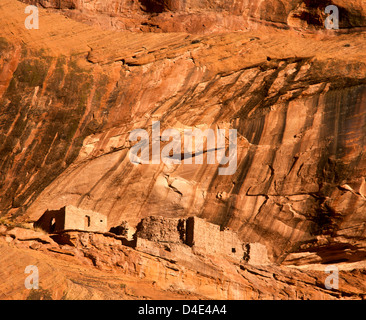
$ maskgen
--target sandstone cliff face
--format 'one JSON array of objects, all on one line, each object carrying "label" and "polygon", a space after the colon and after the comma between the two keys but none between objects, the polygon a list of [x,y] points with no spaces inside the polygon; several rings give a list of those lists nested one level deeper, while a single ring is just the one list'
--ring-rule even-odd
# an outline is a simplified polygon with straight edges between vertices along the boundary
[{"label": "sandstone cliff face", "polygon": [[279,0],[263,1],[241,0],[236,1],[210,0],[201,1],[195,0],[141,0],[137,1],[127,0],[90,1],[78,0],[24,0],[24,2],[34,4],[38,3],[43,7],[63,10],[65,14],[81,21],[107,28],[136,31],[171,32],[208,33],[220,31],[240,31],[257,28],[264,24],[269,24],[284,28],[305,28],[316,29],[323,28],[325,19],[325,7],[329,5],[336,5],[340,11],[340,27],[346,29],[366,26],[365,6],[362,0],[345,1],[341,0]]},{"label": "sandstone cliff face", "polygon": [[[46,209],[58,209],[66,205],[72,205],[106,214],[111,228],[126,220],[133,226],[142,218],[152,214],[174,217],[200,216],[214,223],[230,227],[238,232],[243,241],[265,243],[273,261],[289,264],[326,263],[341,261],[357,262],[365,258],[366,134],[366,80],[365,33],[359,30],[344,35],[340,32],[318,31],[314,34],[268,27],[245,33],[210,34],[216,29],[193,27],[192,19],[176,28],[157,24],[162,31],[183,31],[208,34],[166,33],[139,33],[103,31],[40,9],[40,21],[46,27],[35,30],[24,30],[24,4],[8,0],[0,3],[2,36],[0,40],[0,214],[18,221],[38,219]],[[218,165],[164,165],[133,165],[129,159],[129,133],[138,127],[150,131],[153,120],[161,120],[161,129],[222,128],[238,129],[238,168],[233,176],[218,176]],[[45,7],[60,7],[71,12],[85,8],[88,15],[99,12],[111,14],[112,6],[121,16],[128,7],[132,15],[142,15],[147,19],[163,19],[164,15],[178,12],[182,16],[208,8],[214,13],[218,10],[243,18],[251,17],[304,28],[294,24],[300,1],[238,2],[235,7],[219,1],[210,3],[189,1],[182,7],[180,2],[158,2],[132,3],[106,2],[106,7],[98,7],[97,2],[39,1]],[[343,28],[364,26],[365,8],[360,1],[333,1],[350,15]],[[131,30],[142,30],[133,19]],[[305,1],[306,8],[313,8],[312,1]],[[240,30],[230,26],[219,30]],[[159,15],[148,15],[153,11]]]},{"label": "sandstone cliff face", "polygon": [[[181,248],[176,244],[170,244],[170,249],[153,247],[158,254],[143,252],[147,250],[134,250],[121,244],[121,239],[110,235],[96,234],[84,232],[67,232],[63,234],[64,244],[55,243],[48,235],[23,228],[4,229],[1,225],[0,230],[0,274],[5,281],[0,282],[0,299],[26,299],[30,300],[47,299],[121,299],[125,300],[136,299],[291,299],[365,299],[365,270],[340,270],[339,290],[328,290],[324,286],[326,275],[321,268],[317,270],[305,270],[275,266],[234,265],[219,255],[197,255]],[[24,265],[37,265],[39,272],[39,290],[30,290],[24,288]]]}]

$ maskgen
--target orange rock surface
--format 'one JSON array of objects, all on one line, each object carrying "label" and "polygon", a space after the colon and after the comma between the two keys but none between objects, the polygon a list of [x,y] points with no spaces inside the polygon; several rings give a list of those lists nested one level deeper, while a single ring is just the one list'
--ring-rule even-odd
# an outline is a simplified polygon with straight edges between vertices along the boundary
[{"label": "orange rock surface", "polygon": [[[58,288],[52,288],[54,276],[48,271],[44,286],[57,299],[63,297],[105,298],[113,287],[120,285],[120,275],[126,278],[126,286],[142,291],[116,292],[115,298],[131,297],[166,298],[173,282],[175,297],[235,299],[288,298],[362,298],[366,249],[365,235],[366,159],[365,147],[366,109],[366,7],[363,1],[330,1],[341,9],[340,30],[327,30],[323,27],[325,2],[316,6],[314,1],[238,1],[233,2],[215,1],[171,1],[105,1],[102,6],[96,1],[24,1],[41,4],[38,30],[28,30],[24,26],[26,4],[12,0],[1,0],[0,5],[0,213],[0,218],[19,223],[35,221],[47,210],[56,210],[68,204],[107,215],[110,228],[126,221],[134,227],[142,218],[152,215],[180,218],[195,216],[236,231],[243,242],[258,242],[266,246],[273,266],[243,270],[221,259],[211,267],[228,275],[220,285],[211,275],[198,276],[193,265],[188,268],[179,264],[174,271],[157,258],[121,247],[118,253],[99,250],[97,256],[107,255],[99,270],[90,261],[78,262],[76,256],[60,253],[35,245],[36,249],[4,232],[1,247],[0,273],[8,277],[10,265],[16,277],[1,285],[0,290],[7,298],[26,298],[29,293],[24,287],[24,261],[35,261],[60,275]],[[218,176],[218,165],[202,164],[166,164],[134,165],[129,160],[129,132],[139,128],[151,131],[152,121],[161,121],[161,129],[229,128],[238,130],[238,161],[236,173],[231,176]],[[336,293],[323,288],[325,263],[339,265],[345,280]],[[114,253],[135,265],[135,271],[121,271],[115,262]],[[141,266],[146,266],[145,278],[140,275]],[[191,285],[183,285],[176,273]],[[102,289],[95,289],[99,282],[104,282]],[[89,282],[94,289],[86,289]]]}]

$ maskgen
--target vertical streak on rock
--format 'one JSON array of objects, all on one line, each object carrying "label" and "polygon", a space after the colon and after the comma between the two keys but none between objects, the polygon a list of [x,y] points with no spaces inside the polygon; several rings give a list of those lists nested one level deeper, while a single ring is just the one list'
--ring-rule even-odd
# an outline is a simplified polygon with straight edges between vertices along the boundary
[{"label": "vertical streak on rock", "polygon": [[74,142],[76,138],[80,136],[82,129],[81,129],[85,124],[86,120],[89,115],[92,106],[91,106],[94,95],[97,88],[96,85],[97,82],[100,74],[100,69],[99,71],[96,67],[93,71],[94,71],[93,76],[93,84],[88,96],[83,113],[83,114],[79,122],[76,130],[71,141],[70,142],[68,150],[66,151],[64,159],[66,160],[68,158],[71,151],[74,147]]},{"label": "vertical streak on rock", "polygon": [[17,68],[20,60],[21,54],[21,46],[17,45],[16,45],[14,49],[11,51],[13,52],[12,57],[8,63],[4,66],[0,73],[0,98],[1,100],[8,87],[15,71]]}]

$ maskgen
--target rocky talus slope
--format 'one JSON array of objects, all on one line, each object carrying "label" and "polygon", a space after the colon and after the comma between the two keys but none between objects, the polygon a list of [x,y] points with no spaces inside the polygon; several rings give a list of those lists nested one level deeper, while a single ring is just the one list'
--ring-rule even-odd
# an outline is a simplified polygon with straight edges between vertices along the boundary
[{"label": "rocky talus slope", "polygon": [[[126,286],[137,290],[136,278],[142,291],[131,293],[131,298],[142,297],[144,288],[148,298],[166,297],[171,294],[195,298],[360,298],[364,295],[366,215],[366,61],[365,4],[361,1],[322,1],[318,7],[314,1],[240,1],[230,2],[218,1],[171,1],[105,1],[103,6],[99,1],[23,1],[40,4],[40,29],[28,30],[24,26],[26,4],[12,0],[0,0],[0,217],[15,224],[38,220],[45,210],[71,205],[108,215],[109,228],[126,220],[132,225],[151,214],[173,217],[198,216],[238,232],[242,241],[266,244],[273,266],[241,268],[220,260],[214,267],[226,274],[227,280],[220,284],[208,274],[197,275],[195,267],[175,266],[188,282],[201,285],[186,287],[168,276],[170,268],[164,261],[122,247],[112,254],[103,245],[97,255],[124,256],[134,271],[127,271],[116,264],[117,259],[97,265],[77,259],[78,252],[68,255],[47,249],[63,250],[59,245],[40,240],[41,247],[7,236],[9,230],[2,230],[0,273],[8,275],[9,281],[0,290],[10,296],[27,297],[14,283],[24,283],[23,261],[35,259],[47,272],[44,288],[51,290],[53,298],[106,297],[120,282],[119,274],[126,276]],[[238,130],[238,160],[236,173],[230,176],[218,176],[218,164],[134,165],[129,160],[129,133],[137,127],[151,131],[152,121],[161,121],[161,129],[229,128]],[[342,282],[337,293],[324,289],[325,264],[337,264],[341,269]],[[324,8],[329,3],[340,7],[341,30],[324,30]],[[139,267],[156,264],[156,271],[148,271],[142,276]],[[54,275],[59,273],[59,291],[53,288]],[[112,297],[121,298],[128,295],[124,290]]]}]

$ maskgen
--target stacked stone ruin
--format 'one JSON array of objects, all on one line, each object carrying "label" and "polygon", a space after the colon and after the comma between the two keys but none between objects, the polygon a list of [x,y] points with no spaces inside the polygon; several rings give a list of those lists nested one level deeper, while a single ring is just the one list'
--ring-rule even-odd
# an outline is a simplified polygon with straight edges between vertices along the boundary
[{"label": "stacked stone ruin", "polygon": [[264,265],[269,263],[266,247],[259,243],[245,243],[240,240],[237,234],[227,228],[221,229],[219,225],[213,224],[197,217],[190,217],[186,219],[172,218],[168,218],[156,216],[151,216],[141,220],[137,227],[137,231],[135,235],[136,241],[136,249],[149,253],[154,253],[159,256],[158,244],[163,244],[167,250],[171,250],[172,245],[181,250],[186,246],[192,248],[196,253],[200,253],[208,255],[214,255],[216,254],[223,255],[237,262],[245,262],[258,265]]},{"label": "stacked stone ruin", "polygon": [[242,262],[259,265],[264,265],[269,263],[266,247],[259,243],[245,243],[240,240],[237,233],[227,228],[222,228],[218,225],[208,222],[203,219],[197,217],[181,218],[170,218],[158,216],[150,216],[145,218],[140,221],[132,235],[127,222],[122,223],[120,226],[112,227],[107,233],[107,217],[99,213],[70,206],[66,206],[58,210],[46,211],[34,225],[36,227],[41,228],[50,233],[57,233],[59,238],[59,233],[66,233],[71,231],[94,232],[102,233],[109,236],[114,236],[120,238],[125,238],[122,244],[130,246],[140,251],[158,256],[164,256],[166,251],[171,252],[173,249],[177,254],[189,256],[192,252],[207,255],[222,255],[236,262]]}]

